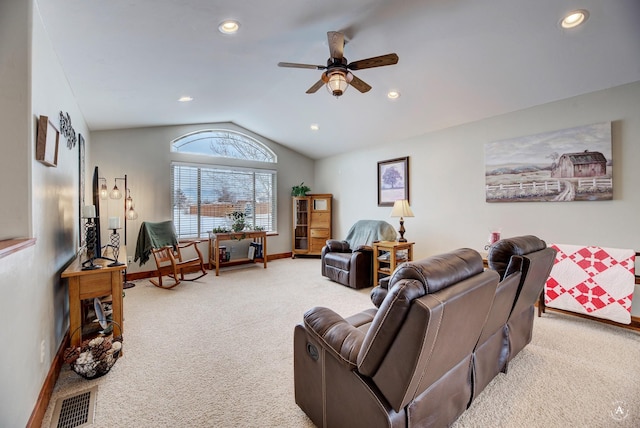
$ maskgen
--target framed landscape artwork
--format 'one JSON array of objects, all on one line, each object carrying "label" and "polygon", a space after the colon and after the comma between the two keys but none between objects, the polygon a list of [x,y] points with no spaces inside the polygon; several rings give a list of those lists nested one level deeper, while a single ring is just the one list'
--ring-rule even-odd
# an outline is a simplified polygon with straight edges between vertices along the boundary
[{"label": "framed landscape artwork", "polygon": [[408,157],[403,157],[394,159],[378,162],[378,206],[393,206],[394,202],[402,199],[409,200],[409,172]]},{"label": "framed landscape artwork", "polygon": [[485,144],[485,190],[487,202],[596,201],[613,199],[611,121],[494,142]]}]

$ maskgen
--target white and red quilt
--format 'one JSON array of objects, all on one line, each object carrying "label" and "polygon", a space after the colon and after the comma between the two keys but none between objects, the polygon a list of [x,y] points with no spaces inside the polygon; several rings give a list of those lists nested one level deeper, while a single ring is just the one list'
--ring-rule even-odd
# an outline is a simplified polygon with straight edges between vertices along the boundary
[{"label": "white and red quilt", "polygon": [[557,250],[555,262],[545,286],[545,306],[580,313],[625,324],[631,324],[631,306],[635,280],[635,254],[633,250],[559,244],[552,244],[551,247]]}]

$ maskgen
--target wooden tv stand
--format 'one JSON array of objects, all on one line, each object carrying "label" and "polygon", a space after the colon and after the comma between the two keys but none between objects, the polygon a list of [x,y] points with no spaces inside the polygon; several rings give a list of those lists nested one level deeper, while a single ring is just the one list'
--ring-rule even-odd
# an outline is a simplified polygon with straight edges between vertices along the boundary
[{"label": "wooden tv stand", "polygon": [[[83,254],[78,255],[68,267],[62,272],[61,277],[68,279],[69,309],[70,322],[69,331],[72,346],[79,346],[82,341],[82,331],[81,306],[82,300],[112,295],[112,318],[114,322],[114,335],[123,335],[123,272],[127,267],[126,263],[127,257],[125,247],[120,247],[119,260],[122,264],[118,266],[107,266],[114,261],[105,259],[95,259],[94,264],[102,267],[91,270],[82,270],[82,263],[87,257]],[[113,256],[105,254],[106,257]]]}]

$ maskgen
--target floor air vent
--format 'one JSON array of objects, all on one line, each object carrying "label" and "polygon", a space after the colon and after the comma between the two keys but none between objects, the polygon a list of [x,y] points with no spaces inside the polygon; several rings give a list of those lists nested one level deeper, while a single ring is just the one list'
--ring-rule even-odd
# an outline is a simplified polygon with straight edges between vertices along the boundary
[{"label": "floor air vent", "polygon": [[71,428],[84,426],[93,424],[94,413],[97,391],[97,386],[90,389],[65,398],[61,398],[57,400],[52,420],[51,427],[64,428]]}]

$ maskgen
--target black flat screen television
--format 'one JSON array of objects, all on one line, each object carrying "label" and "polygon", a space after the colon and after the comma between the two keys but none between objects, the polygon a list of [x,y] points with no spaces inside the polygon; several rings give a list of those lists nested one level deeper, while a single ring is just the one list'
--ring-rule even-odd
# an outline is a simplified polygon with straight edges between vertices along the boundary
[{"label": "black flat screen television", "polygon": [[97,242],[96,247],[98,250],[98,257],[102,254],[101,236],[100,219],[100,184],[98,167],[96,166],[94,170],[93,180],[92,184],[93,192],[93,204],[95,207],[96,212],[96,216],[95,220],[96,228]]}]

